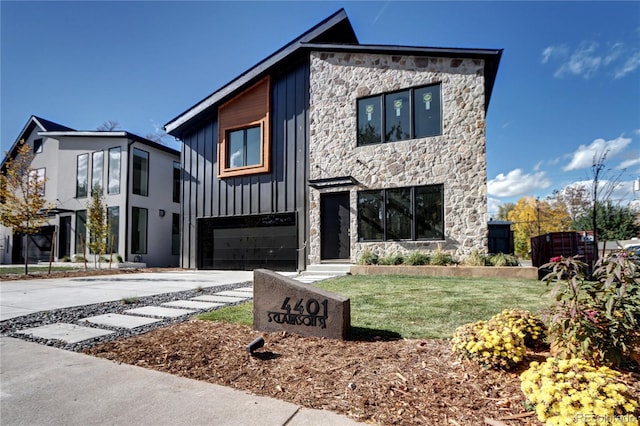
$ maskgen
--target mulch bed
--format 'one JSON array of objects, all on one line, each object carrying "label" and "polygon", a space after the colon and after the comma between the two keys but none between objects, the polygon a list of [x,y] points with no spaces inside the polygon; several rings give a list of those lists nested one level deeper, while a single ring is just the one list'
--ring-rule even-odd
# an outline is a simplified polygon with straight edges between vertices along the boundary
[{"label": "mulch bed", "polygon": [[[226,323],[192,320],[187,322],[155,330],[143,335],[99,345],[85,351],[94,356],[243,390],[254,394],[277,398],[310,408],[331,410],[366,423],[416,425],[541,425],[533,413],[525,409],[525,399],[520,389],[519,373],[486,370],[474,362],[462,361],[452,354],[450,342],[439,340],[404,340],[342,341],[298,336],[286,333],[259,333],[246,326]],[[258,336],[264,336],[265,346],[250,356],[245,347]],[[530,360],[541,359],[544,354],[530,353]],[[635,393],[640,397],[640,390],[636,379]]]}]

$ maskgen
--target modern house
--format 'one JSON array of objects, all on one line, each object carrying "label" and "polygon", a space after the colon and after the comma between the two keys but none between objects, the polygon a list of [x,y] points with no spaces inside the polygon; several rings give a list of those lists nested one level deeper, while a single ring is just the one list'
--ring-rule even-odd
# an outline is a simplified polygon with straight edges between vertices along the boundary
[{"label": "modern house", "polygon": [[[46,179],[44,197],[54,208],[49,211],[48,224],[42,228],[40,233],[30,236],[29,262],[53,259],[58,260],[81,255],[88,259],[93,258],[86,246],[88,236],[87,223],[87,208],[93,188],[100,187],[103,192],[109,225],[108,252],[121,257],[126,261],[144,262],[149,266],[179,266],[180,152],[126,131],[78,131],[32,115],[2,163],[2,172],[6,170],[7,159],[16,155],[20,141],[24,140],[33,152],[32,168],[40,179]],[[24,263],[23,237],[13,234],[11,229],[2,228],[2,254],[0,258],[3,264]]]},{"label": "modern house", "polygon": [[304,270],[309,265],[329,261],[355,262],[365,249],[382,255],[440,248],[462,257],[476,250],[486,252],[488,242],[485,137],[485,120],[502,50],[419,47],[360,44],[344,10],[340,10],[167,123],[164,130],[181,140],[183,174],[181,267],[198,269],[257,268]]}]

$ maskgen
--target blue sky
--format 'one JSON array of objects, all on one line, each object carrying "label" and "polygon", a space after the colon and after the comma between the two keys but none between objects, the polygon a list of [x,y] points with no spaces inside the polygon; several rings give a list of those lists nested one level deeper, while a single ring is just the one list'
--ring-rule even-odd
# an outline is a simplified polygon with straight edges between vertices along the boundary
[{"label": "blue sky", "polygon": [[504,49],[487,117],[487,154],[489,213],[495,214],[498,205],[528,195],[542,198],[572,183],[589,180],[593,154],[608,150],[607,164],[611,176],[620,172],[622,184],[612,198],[624,203],[640,199],[640,193],[633,193],[633,180],[640,178],[640,2],[505,2],[424,1],[418,2],[278,2],[150,1],[102,2],[0,1],[1,34],[0,125],[2,152],[10,147],[32,114],[81,130],[94,130],[107,120],[118,121],[120,128],[144,136],[153,132],[320,21],[344,7],[362,44]]}]

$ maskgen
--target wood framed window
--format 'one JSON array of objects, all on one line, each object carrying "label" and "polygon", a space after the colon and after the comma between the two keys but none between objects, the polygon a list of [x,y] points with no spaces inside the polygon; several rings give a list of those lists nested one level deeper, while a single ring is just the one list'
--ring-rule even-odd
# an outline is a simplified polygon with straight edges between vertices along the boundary
[{"label": "wood framed window", "polygon": [[219,132],[218,137],[218,174],[219,178],[265,173],[270,172],[270,142],[269,119],[270,97],[270,78],[266,77],[220,107],[218,113]]}]

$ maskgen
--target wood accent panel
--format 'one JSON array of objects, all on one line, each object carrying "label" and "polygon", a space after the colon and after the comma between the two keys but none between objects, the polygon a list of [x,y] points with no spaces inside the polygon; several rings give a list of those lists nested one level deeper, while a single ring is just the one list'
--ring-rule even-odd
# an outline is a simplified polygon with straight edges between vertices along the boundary
[{"label": "wood accent panel", "polygon": [[[270,172],[270,155],[271,147],[269,123],[270,97],[270,78],[266,77],[220,107],[218,113],[219,132],[218,137],[218,177],[220,178],[249,175]],[[261,143],[260,164],[233,168],[227,167],[227,143],[226,136],[229,131],[256,126],[261,126]]]}]

